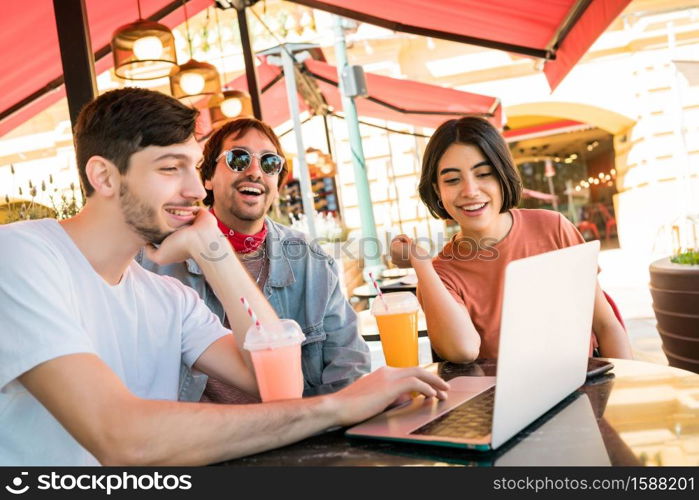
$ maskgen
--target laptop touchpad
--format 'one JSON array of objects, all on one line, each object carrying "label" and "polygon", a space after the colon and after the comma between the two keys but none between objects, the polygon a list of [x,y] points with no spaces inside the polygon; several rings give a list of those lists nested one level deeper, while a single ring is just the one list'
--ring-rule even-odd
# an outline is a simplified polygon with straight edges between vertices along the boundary
[{"label": "laptop touchpad", "polygon": [[482,377],[458,376],[448,381],[450,388],[450,393],[455,391],[462,392],[469,392],[474,394],[482,392],[495,384],[496,377]]},{"label": "laptop touchpad", "polygon": [[378,415],[369,420],[350,429],[349,434],[381,435],[387,432],[391,435],[404,435],[482,392],[495,384],[495,377],[473,377],[461,376],[449,380],[450,388],[447,399],[443,401],[431,398],[418,397],[407,403]]}]

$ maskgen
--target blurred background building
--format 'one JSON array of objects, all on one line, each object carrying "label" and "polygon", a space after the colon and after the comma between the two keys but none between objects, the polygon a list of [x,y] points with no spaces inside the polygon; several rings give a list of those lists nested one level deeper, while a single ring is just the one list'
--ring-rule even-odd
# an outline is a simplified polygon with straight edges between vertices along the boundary
[{"label": "blurred background building", "polygon": [[[521,172],[526,190],[522,206],[556,209],[575,222],[587,238],[601,237],[610,246],[618,244],[648,256],[670,253],[671,240],[665,233],[684,216],[699,213],[698,179],[699,169],[699,6],[688,0],[633,0],[552,93],[541,71],[541,62],[528,57],[452,42],[397,32],[352,21],[346,35],[349,61],[372,73],[496,97],[502,103],[504,132]],[[0,127],[0,219],[23,202],[30,201],[56,211],[63,197],[70,202],[78,185],[66,99],[61,99],[25,122]],[[431,219],[416,195],[422,150],[433,129],[362,117],[360,127],[378,235],[402,233],[433,239],[437,248],[449,231],[442,221]],[[361,226],[346,124],[336,116],[323,117],[302,114],[304,143],[308,147],[316,209],[335,218],[350,234]],[[289,2],[270,0],[250,6],[248,16],[255,53],[285,42],[316,44],[329,65],[336,63],[332,15]],[[189,17],[189,31],[184,23],[173,30],[179,62],[192,58],[215,65],[225,84],[242,75],[244,68],[235,11],[214,9],[212,5]],[[167,78],[138,82],[121,80],[111,69],[98,74],[99,92],[126,85],[139,85],[170,92]],[[283,192],[275,215],[280,218],[303,211],[298,201],[298,185],[293,180]],[[276,126],[287,152],[296,151],[291,121]]]}]

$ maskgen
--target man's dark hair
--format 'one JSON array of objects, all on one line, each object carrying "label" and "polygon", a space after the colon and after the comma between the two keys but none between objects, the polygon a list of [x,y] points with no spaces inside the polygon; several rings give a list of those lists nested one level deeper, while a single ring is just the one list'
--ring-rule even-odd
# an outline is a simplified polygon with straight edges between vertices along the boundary
[{"label": "man's dark hair", "polygon": [[[252,117],[245,117],[236,119],[226,123],[217,130],[208,140],[204,148],[202,165],[200,170],[202,182],[211,179],[215,173],[217,162],[217,158],[222,152],[223,144],[226,139],[231,136],[235,139],[243,136],[251,130],[256,130],[267,137],[272,143],[280,156],[285,157],[279,139],[271,127],[264,122]],[[283,167],[279,174],[277,185],[280,189],[285,182],[288,174],[288,160],[285,159]],[[214,201],[214,196],[213,191],[206,189],[207,194],[203,202],[206,206],[211,206]]]},{"label": "man's dark hair", "polygon": [[439,162],[446,150],[453,144],[463,144],[478,147],[488,161],[492,165],[501,188],[503,201],[500,213],[504,213],[518,204],[521,198],[522,186],[520,176],[509,149],[502,135],[492,124],[483,118],[475,117],[465,117],[458,119],[448,120],[437,128],[427,144],[423,158],[421,174],[418,191],[421,199],[435,218],[451,219],[450,215],[439,203],[439,198],[434,186],[437,184],[437,178]]},{"label": "man's dark hair", "polygon": [[82,187],[86,196],[91,196],[94,191],[86,175],[86,164],[91,156],[101,156],[114,163],[122,175],[127,172],[131,155],[149,146],[166,146],[184,142],[193,136],[198,111],[188,107],[173,97],[154,91],[138,88],[122,88],[105,93],[82,108],[79,114],[74,132],[77,162]]}]

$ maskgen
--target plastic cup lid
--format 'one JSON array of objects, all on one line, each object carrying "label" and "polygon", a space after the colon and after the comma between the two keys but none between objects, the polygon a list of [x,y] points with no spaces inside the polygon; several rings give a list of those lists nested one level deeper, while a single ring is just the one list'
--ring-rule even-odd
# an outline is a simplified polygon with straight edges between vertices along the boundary
[{"label": "plastic cup lid", "polygon": [[293,320],[284,319],[274,323],[263,325],[261,329],[256,328],[255,325],[251,325],[247,332],[244,344],[246,350],[253,351],[267,349],[273,349],[290,345],[299,344],[303,342],[305,338],[299,325]]},{"label": "plastic cup lid", "polygon": [[419,309],[419,303],[415,295],[410,292],[392,292],[392,293],[383,293],[383,300],[378,296],[372,301],[371,312],[374,315],[387,315],[413,312]]}]

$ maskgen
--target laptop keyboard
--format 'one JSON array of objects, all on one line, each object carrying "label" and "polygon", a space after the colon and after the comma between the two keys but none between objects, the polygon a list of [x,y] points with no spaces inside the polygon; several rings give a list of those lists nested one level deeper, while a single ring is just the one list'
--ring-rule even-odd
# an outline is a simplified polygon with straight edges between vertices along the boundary
[{"label": "laptop keyboard", "polygon": [[461,438],[481,438],[491,433],[492,427],[492,416],[495,390],[494,386],[415,430],[411,434]]}]

